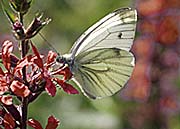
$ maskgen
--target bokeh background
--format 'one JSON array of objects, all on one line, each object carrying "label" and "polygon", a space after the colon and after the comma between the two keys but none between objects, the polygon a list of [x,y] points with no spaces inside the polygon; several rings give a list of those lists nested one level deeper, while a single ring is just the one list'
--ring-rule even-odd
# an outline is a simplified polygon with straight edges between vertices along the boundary
[{"label": "bokeh background", "polygon": [[[47,93],[42,94],[34,103],[30,104],[29,111],[29,117],[32,117],[40,121],[44,126],[47,121],[48,116],[52,114],[57,118],[60,119],[60,124],[59,129],[180,129],[180,73],[179,69],[180,45],[180,0],[136,0],[132,1],[128,0],[53,0],[34,0],[31,9],[26,17],[25,23],[29,25],[35,13],[39,11],[44,13],[44,17],[48,17],[52,18],[52,22],[41,31],[44,36],[54,48],[62,54],[68,52],[74,42],[88,27],[110,12],[120,7],[135,7],[138,11],[138,18],[136,38],[133,45],[132,50],[136,57],[136,65],[131,78],[125,88],[115,95],[101,100],[90,100],[81,94],[77,95],[69,95],[60,90],[55,97],[48,96]],[[10,26],[1,9],[0,12],[0,42],[2,43],[5,39],[9,39],[15,41],[12,36]],[[54,49],[38,35],[32,40],[38,47],[42,54],[46,54],[48,50]]]}]

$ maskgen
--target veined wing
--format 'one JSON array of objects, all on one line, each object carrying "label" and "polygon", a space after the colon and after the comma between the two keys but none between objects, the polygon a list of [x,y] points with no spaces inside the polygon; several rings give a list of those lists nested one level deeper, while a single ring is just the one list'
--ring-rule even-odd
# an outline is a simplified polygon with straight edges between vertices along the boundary
[{"label": "veined wing", "polygon": [[72,70],[74,74],[74,80],[81,89],[85,95],[93,99],[100,98],[113,95],[114,94],[122,88],[123,88],[126,83],[131,75],[131,74],[133,70],[134,62],[134,58],[132,54],[131,53],[124,50],[119,49],[115,48],[105,48],[103,49],[99,49],[81,53],[75,58],[75,62],[73,68],[72,66]]},{"label": "veined wing", "polygon": [[84,34],[80,36],[80,37],[75,43],[70,52],[72,54],[73,58],[79,54],[80,53],[85,51],[89,51],[97,49],[106,48],[117,48],[129,51],[133,42],[134,37],[135,33],[136,24],[137,18],[137,11],[130,8],[122,8],[113,12],[106,16],[87,30]]}]

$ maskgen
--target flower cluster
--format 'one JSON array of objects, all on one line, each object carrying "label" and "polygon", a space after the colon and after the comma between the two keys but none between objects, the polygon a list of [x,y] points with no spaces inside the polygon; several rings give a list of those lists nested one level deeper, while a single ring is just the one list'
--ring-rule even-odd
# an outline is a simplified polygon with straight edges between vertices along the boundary
[{"label": "flower cluster", "polygon": [[[72,75],[71,71],[67,65],[63,66],[56,64],[57,53],[50,51],[46,57],[40,54],[35,46],[30,39],[38,34],[40,30],[50,22],[49,18],[42,19],[42,15],[36,15],[30,24],[26,27],[24,24],[24,16],[29,10],[31,6],[32,0],[9,0],[8,2],[12,10],[10,12],[8,7],[7,9],[3,0],[1,2],[4,12],[9,20],[12,30],[14,36],[18,42],[15,46],[19,47],[21,57],[19,58],[13,54],[13,43],[8,40],[5,40],[2,45],[2,49],[0,55],[1,60],[0,71],[0,101],[1,105],[0,110],[0,128],[2,127],[6,129],[12,129],[16,128],[25,129],[27,128],[27,124],[32,127],[36,129],[42,129],[41,124],[37,120],[31,119],[27,120],[28,116],[28,105],[32,102],[37,99],[40,94],[45,91],[51,96],[55,96],[57,87],[62,89],[69,94],[77,94],[79,93],[71,84],[67,83],[67,80],[71,79]],[[53,129],[57,128],[59,121],[51,115],[48,119],[48,123],[45,129]],[[29,50],[32,50],[31,54]]]},{"label": "flower cluster", "polygon": [[[0,101],[2,104],[1,117],[4,121],[0,124],[5,126],[4,127],[14,128],[20,126],[21,122],[21,114],[18,108],[20,108],[21,103],[23,99],[23,98],[27,98],[29,103],[36,99],[41,92],[45,91],[51,96],[55,96],[56,92],[56,85],[58,84],[63,90],[69,94],[77,94],[78,92],[75,88],[66,82],[68,80],[72,77],[72,73],[70,71],[68,67],[65,67],[56,69],[52,69],[53,66],[56,59],[57,54],[51,51],[48,54],[46,62],[43,62],[43,56],[39,54],[39,53],[36,47],[31,43],[33,54],[30,54],[21,59],[20,59],[13,54],[12,55],[13,48],[13,44],[9,41],[5,41],[3,44],[2,48],[1,57],[3,66],[1,67],[0,68]],[[14,104],[12,100],[16,98],[19,102],[20,104]],[[22,69],[26,68],[26,75],[23,75],[22,70]],[[60,79],[54,76],[56,75],[60,75],[64,78]]]}]

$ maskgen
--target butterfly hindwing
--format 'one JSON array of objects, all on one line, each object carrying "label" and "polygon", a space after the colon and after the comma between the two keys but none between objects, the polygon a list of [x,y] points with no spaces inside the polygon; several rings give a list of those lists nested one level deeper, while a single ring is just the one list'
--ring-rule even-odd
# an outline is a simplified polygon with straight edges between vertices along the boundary
[{"label": "butterfly hindwing", "polygon": [[76,57],[75,62],[76,63],[74,67],[75,67],[73,71],[74,73],[74,79],[85,95],[91,98],[100,98],[113,95],[115,93],[121,89],[125,85],[131,74],[133,69],[133,62],[134,58],[132,54],[131,53],[124,50],[119,49],[115,48],[106,48],[102,49],[99,49],[86,52],[82,53]]}]

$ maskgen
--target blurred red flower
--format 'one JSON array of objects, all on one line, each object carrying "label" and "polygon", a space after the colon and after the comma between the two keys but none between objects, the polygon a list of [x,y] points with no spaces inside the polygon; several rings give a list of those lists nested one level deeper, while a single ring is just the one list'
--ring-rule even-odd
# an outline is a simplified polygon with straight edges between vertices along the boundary
[{"label": "blurred red flower", "polygon": [[177,42],[180,34],[180,27],[179,29],[176,19],[177,21],[177,18],[172,16],[164,16],[161,21],[158,29],[157,36],[157,40],[161,43],[165,45],[169,45],[173,44]]},{"label": "blurred red flower", "polygon": [[155,14],[159,13],[163,10],[164,4],[164,0],[137,0],[136,5],[137,9],[139,13],[139,15],[146,16],[154,15]]},{"label": "blurred red flower", "polygon": [[150,80],[149,69],[150,71],[150,65],[147,63],[141,61],[137,61],[131,77],[127,85],[124,90],[123,90],[121,95],[122,95],[123,98],[127,99],[131,99],[141,101],[146,101],[148,99],[150,92],[151,85]]}]

